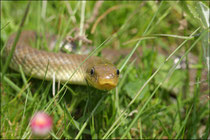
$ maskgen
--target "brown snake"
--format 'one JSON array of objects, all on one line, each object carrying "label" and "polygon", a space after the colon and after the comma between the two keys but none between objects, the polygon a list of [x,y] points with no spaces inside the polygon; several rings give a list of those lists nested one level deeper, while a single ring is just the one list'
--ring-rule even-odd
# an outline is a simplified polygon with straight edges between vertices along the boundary
[{"label": "brown snake", "polygon": [[[90,85],[98,89],[103,90],[111,90],[117,86],[119,74],[119,70],[109,61],[107,59],[95,56],[90,56],[83,64],[83,62],[89,55],[69,54],[64,53],[58,52],[60,53],[49,52],[41,50],[36,49],[30,46],[30,44],[35,42],[37,35],[34,31],[23,31],[21,34],[15,49],[10,65],[11,68],[17,71],[20,70],[19,66],[21,66],[25,74],[40,79],[52,80],[54,75],[56,80],[56,81],[67,82],[71,84],[84,85]],[[10,52],[12,46],[16,36],[16,34],[12,34],[8,40],[6,47],[6,57]],[[52,43],[54,37],[48,37],[49,42]]]}]

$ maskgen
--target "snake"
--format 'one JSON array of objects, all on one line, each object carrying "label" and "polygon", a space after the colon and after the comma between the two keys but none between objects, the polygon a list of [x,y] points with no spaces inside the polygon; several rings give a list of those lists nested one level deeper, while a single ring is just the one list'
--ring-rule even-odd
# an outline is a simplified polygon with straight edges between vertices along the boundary
[{"label": "snake", "polygon": [[[103,57],[95,56],[90,56],[83,54],[71,54],[60,52],[53,52],[42,50],[32,47],[35,43],[40,35],[43,39],[43,36],[34,31],[22,31],[19,38],[12,56],[9,67],[14,70],[19,72],[22,70],[28,76],[32,76],[33,78],[51,80],[55,79],[55,81],[59,81],[63,83],[67,82],[67,83],[71,84],[80,85],[90,86],[100,90],[109,90],[113,89],[117,86],[120,72],[113,63],[109,60]],[[17,34],[18,33],[13,33],[9,38],[6,45],[5,52],[6,56],[9,56],[10,53]],[[55,36],[45,35],[48,42],[47,44],[51,44],[55,42],[56,39]]]}]

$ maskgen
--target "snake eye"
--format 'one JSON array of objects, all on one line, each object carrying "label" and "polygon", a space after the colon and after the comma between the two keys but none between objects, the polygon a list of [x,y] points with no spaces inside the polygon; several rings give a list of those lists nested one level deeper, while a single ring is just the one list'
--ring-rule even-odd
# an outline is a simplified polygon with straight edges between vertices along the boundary
[{"label": "snake eye", "polygon": [[121,71],[117,70],[117,74],[119,77],[120,72]]},{"label": "snake eye", "polygon": [[92,68],[90,72],[91,75],[95,74],[94,73],[94,68]]}]

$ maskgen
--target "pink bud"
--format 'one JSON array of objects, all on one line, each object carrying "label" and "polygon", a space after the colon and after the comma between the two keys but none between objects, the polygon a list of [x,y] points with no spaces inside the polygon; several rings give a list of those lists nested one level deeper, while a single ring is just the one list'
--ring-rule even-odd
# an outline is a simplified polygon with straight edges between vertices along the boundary
[{"label": "pink bud", "polygon": [[52,127],[53,121],[52,123],[52,118],[47,114],[43,112],[37,112],[32,118],[30,122],[30,126],[32,130],[32,133],[36,135],[43,136],[48,134]]}]

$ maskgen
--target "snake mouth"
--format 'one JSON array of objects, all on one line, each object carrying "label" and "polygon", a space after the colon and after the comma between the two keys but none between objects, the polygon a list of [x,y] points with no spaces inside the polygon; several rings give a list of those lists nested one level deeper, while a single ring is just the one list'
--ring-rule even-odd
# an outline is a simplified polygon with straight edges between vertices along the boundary
[{"label": "snake mouth", "polygon": [[98,82],[94,82],[90,80],[87,79],[87,83],[96,88],[100,90],[110,90],[116,87],[117,85],[117,81],[107,80],[99,80]]},{"label": "snake mouth", "polygon": [[99,88],[102,90],[110,90],[116,87],[116,85],[107,84],[103,84],[102,86],[101,84]]},{"label": "snake mouth", "polygon": [[102,90],[110,90],[116,87],[117,85],[117,81],[113,80],[109,80],[111,79],[107,80],[103,79],[104,80],[99,80],[98,83],[98,88]]}]

